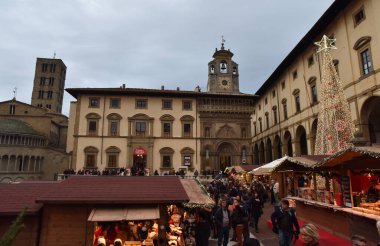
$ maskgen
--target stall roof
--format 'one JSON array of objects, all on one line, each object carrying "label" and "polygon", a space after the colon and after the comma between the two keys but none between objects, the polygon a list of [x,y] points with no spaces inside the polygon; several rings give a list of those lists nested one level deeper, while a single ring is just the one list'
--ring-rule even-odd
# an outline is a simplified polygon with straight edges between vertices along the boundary
[{"label": "stall roof", "polygon": [[256,168],[249,173],[251,173],[255,175],[258,175],[269,174],[279,165],[285,161],[288,157],[289,156],[285,156],[281,158],[268,163],[260,167]]},{"label": "stall roof", "polygon": [[164,203],[177,203],[188,202],[189,198],[186,193],[178,177],[164,176],[148,176],[134,177],[112,176],[72,176],[63,182],[53,190],[43,195],[37,199],[37,202],[43,203],[74,204],[82,203],[91,204],[141,204]]},{"label": "stall roof", "polygon": [[136,220],[152,220],[160,218],[159,209],[157,206],[138,206],[140,207],[114,208],[94,208],[88,218],[88,221],[93,221],[97,222],[102,221],[107,221]]},{"label": "stall roof", "polygon": [[376,169],[380,169],[380,146],[366,146],[364,147],[349,147],[341,150],[334,154],[327,157],[320,161],[316,164],[315,168],[321,169],[326,168],[331,168],[335,167],[339,165],[343,165],[350,169],[365,168]]},{"label": "stall roof", "polygon": [[25,182],[20,182],[8,184],[0,184],[0,214],[5,215],[14,215],[19,214],[27,206],[27,214],[35,214],[42,208],[42,204],[35,203],[35,200],[42,194],[54,189],[60,182],[58,181],[23,181]]},{"label": "stall roof", "polygon": [[251,171],[256,168],[260,166],[258,165],[239,165],[237,166],[231,166],[226,168],[226,170],[231,171],[233,168],[236,172],[237,173],[243,173]]},{"label": "stall roof", "polygon": [[181,179],[182,186],[183,186],[187,194],[190,199],[190,201],[185,203],[185,206],[190,207],[211,207],[215,206],[215,203],[212,198],[208,195],[206,191],[197,180],[191,179]]},{"label": "stall roof", "polygon": [[320,161],[323,160],[329,156],[327,155],[301,155],[303,156],[295,157],[289,157],[284,161],[274,168],[273,171],[290,171],[288,170],[295,171],[308,171],[312,170],[315,165]]}]

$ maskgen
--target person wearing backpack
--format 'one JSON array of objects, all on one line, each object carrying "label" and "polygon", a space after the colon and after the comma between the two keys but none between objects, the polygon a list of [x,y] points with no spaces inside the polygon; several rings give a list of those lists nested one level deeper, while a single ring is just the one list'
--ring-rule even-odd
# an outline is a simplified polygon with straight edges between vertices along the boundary
[{"label": "person wearing backpack", "polygon": [[[294,211],[290,209],[289,205],[289,201],[285,199],[281,199],[281,206],[280,210],[276,210],[272,215],[271,218],[274,232],[279,234],[279,246],[291,246],[292,244],[293,233],[296,239],[300,233],[300,228],[296,217]],[[293,230],[295,226],[295,231]]]}]

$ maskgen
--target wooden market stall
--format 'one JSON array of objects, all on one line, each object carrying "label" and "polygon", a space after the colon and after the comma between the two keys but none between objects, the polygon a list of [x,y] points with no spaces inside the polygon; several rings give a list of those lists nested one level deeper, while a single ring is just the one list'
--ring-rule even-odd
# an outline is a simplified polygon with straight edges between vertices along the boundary
[{"label": "wooden market stall", "polygon": [[[287,170],[296,173],[303,173],[307,176],[312,178],[311,185],[299,190],[297,196],[289,197],[296,201],[296,205],[297,215],[304,220],[310,222],[314,223],[338,235],[349,239],[352,235],[357,234],[364,236],[370,242],[375,243],[378,239],[378,235],[376,227],[376,221],[380,219],[379,183],[380,171],[380,148],[376,147],[351,147],[342,150],[332,155],[328,156],[313,164],[311,163],[307,164],[303,161],[290,163],[284,163],[276,168],[275,171],[282,172]],[[322,186],[317,176],[324,177]]]}]

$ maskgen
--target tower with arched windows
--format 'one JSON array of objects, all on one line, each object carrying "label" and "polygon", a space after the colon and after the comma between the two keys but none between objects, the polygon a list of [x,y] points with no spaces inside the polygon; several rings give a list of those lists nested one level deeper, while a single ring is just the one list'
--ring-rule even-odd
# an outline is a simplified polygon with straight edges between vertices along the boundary
[{"label": "tower with arched windows", "polygon": [[229,49],[225,50],[223,42],[220,50],[216,49],[213,55],[213,60],[208,63],[208,78],[207,91],[210,92],[219,93],[236,94],[240,93],[239,90],[239,81],[238,64],[232,60],[233,54]]}]

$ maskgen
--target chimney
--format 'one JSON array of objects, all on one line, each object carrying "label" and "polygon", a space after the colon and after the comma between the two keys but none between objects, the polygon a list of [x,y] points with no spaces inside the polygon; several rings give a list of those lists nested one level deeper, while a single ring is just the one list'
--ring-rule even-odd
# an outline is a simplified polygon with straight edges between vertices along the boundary
[{"label": "chimney", "polygon": [[126,84],[122,84],[122,88],[125,89],[126,88]]},{"label": "chimney", "polygon": [[164,90],[164,85],[162,85],[161,88],[161,90]]},{"label": "chimney", "polygon": [[179,89],[181,88],[177,87],[177,91],[181,90]]}]

